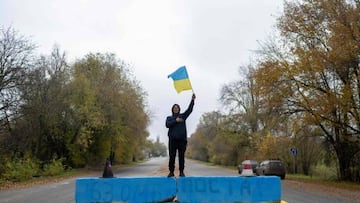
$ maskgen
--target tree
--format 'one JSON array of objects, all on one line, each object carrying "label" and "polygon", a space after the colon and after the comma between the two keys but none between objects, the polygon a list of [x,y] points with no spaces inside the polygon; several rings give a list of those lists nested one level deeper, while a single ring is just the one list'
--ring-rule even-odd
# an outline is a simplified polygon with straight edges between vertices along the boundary
[{"label": "tree", "polygon": [[244,159],[246,155],[251,154],[250,150],[251,146],[249,137],[247,133],[239,128],[236,123],[233,123],[234,117],[228,115],[224,115],[216,111],[214,112],[206,113],[202,116],[199,124],[194,134],[192,134],[189,140],[189,147],[188,154],[190,157],[204,161],[209,161],[213,163],[227,165],[236,165]]},{"label": "tree", "polygon": [[80,165],[92,162],[95,163],[102,163],[105,158],[109,157],[114,161],[120,163],[124,163],[145,157],[142,147],[145,146],[148,135],[146,128],[148,124],[148,117],[145,110],[145,106],[144,93],[136,81],[131,78],[126,64],[116,59],[115,54],[90,54],[73,64],[73,79],[70,84],[72,92],[71,105],[73,110],[75,130],[71,140],[68,144],[73,158],[73,162]]},{"label": "tree", "polygon": [[24,83],[26,73],[32,66],[33,53],[35,46],[30,40],[25,37],[18,34],[19,33],[10,27],[8,28],[0,28],[0,142],[3,149],[13,146],[10,140],[13,129],[11,122],[15,120],[19,117],[18,110],[21,100],[19,89]]},{"label": "tree", "polygon": [[29,152],[41,161],[46,162],[50,161],[55,158],[59,158],[67,155],[66,142],[66,136],[70,130],[68,123],[69,119],[69,113],[70,109],[68,104],[69,94],[67,90],[67,85],[69,81],[69,67],[67,64],[65,54],[60,52],[59,48],[55,46],[50,56],[42,56],[34,62],[33,68],[26,74],[24,85],[20,88],[21,96],[23,102],[19,109],[21,116],[16,122],[12,122],[15,127],[13,136],[18,148],[21,153]]},{"label": "tree", "polygon": [[160,143],[160,139],[158,136],[156,140],[153,144],[153,142],[151,142],[151,151],[150,153],[152,157],[166,156],[167,152],[167,148],[165,144],[164,143]]},{"label": "tree", "polygon": [[214,112],[216,111],[212,112],[206,113],[202,115],[199,123],[194,134],[191,135],[188,142],[188,147],[187,154],[189,157],[203,161],[209,161],[211,155],[210,155],[208,150],[209,150],[211,144],[214,140],[216,136],[218,133],[222,115],[221,114],[220,112]]},{"label": "tree", "polygon": [[233,115],[236,120],[233,121],[237,121],[239,126],[245,127],[250,136],[254,133],[258,131],[260,127],[260,104],[256,93],[254,87],[254,82],[253,76],[254,68],[249,65],[247,68],[243,67],[239,70],[243,70],[245,77],[243,79],[224,85],[221,90],[221,95],[220,99],[226,108],[229,109],[229,113]]},{"label": "tree", "polygon": [[359,167],[351,168],[352,163],[357,162],[355,158],[360,152],[360,82],[359,78],[360,28],[360,1],[333,0],[329,1],[319,0],[307,0],[299,2],[285,2],[284,13],[278,20],[278,26],[281,36],[280,40],[276,43],[268,43],[263,46],[262,55],[256,75],[256,84],[261,95],[269,108],[276,108],[283,114],[297,114],[301,117],[304,124],[315,125],[322,131],[322,135],[333,148],[337,156],[340,172],[339,177],[343,180],[353,180],[353,173],[360,170]]},{"label": "tree", "polygon": [[8,129],[12,129],[10,125],[9,127],[10,117],[17,113],[16,108],[19,105],[20,99],[18,92],[18,88],[22,85],[25,78],[26,71],[30,69],[31,65],[31,60],[33,56],[33,51],[36,47],[30,41],[23,36],[20,36],[15,30],[10,27],[6,29],[4,28],[0,28],[0,93],[1,97],[0,104],[0,119],[2,126],[6,125]]},{"label": "tree", "polygon": [[[16,32],[11,28],[6,29],[0,28],[0,142],[1,146],[0,175],[3,175],[7,165],[17,164],[25,160],[29,160],[41,168],[55,162],[74,167],[101,164],[107,158],[120,163],[124,163],[141,159],[145,157],[148,133],[146,129],[149,121],[146,103],[146,93],[129,71],[129,65],[120,60],[113,54],[89,54],[71,65],[67,62],[65,53],[61,53],[59,47],[55,45],[50,55],[34,56],[32,51],[36,48],[30,41]],[[37,173],[38,167],[32,171]]]}]

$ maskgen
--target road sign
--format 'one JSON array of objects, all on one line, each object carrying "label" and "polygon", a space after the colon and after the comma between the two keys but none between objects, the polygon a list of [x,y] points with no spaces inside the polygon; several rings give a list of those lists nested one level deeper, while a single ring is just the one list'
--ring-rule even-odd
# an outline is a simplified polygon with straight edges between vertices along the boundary
[{"label": "road sign", "polygon": [[297,155],[297,148],[291,148],[290,151],[294,157],[295,156]]}]

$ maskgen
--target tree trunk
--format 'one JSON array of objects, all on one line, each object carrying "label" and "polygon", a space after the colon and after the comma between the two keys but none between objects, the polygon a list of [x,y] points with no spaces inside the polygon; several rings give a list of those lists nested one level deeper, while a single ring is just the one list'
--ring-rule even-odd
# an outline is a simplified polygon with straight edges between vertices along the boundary
[{"label": "tree trunk", "polygon": [[353,152],[354,148],[351,143],[344,141],[342,142],[337,142],[335,149],[337,155],[339,167],[339,179],[345,181],[355,181],[351,178],[353,177],[352,171],[350,166],[351,164],[352,157],[354,156]]}]

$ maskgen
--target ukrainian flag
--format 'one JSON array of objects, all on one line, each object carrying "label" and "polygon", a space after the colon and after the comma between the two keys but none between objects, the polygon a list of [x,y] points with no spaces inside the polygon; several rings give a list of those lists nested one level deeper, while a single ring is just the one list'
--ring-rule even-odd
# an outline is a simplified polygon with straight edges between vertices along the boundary
[{"label": "ukrainian flag", "polygon": [[178,94],[179,92],[186,90],[192,90],[192,88],[188,75],[186,68],[186,66],[182,66],[175,71],[169,75],[168,74],[168,78],[172,78],[174,82],[174,86]]}]

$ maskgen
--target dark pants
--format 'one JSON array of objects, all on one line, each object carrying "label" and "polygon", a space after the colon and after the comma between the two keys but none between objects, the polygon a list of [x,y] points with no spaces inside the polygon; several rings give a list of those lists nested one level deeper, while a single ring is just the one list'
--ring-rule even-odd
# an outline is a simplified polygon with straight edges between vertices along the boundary
[{"label": "dark pants", "polygon": [[185,153],[187,144],[187,140],[181,140],[169,139],[169,145],[168,143],[169,151],[169,166],[168,164],[169,170],[170,172],[174,172],[175,166],[175,159],[177,151],[179,152],[178,156],[179,160],[179,170],[182,171],[184,170],[185,164]]}]

